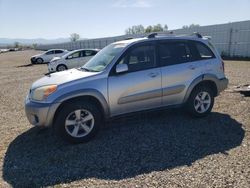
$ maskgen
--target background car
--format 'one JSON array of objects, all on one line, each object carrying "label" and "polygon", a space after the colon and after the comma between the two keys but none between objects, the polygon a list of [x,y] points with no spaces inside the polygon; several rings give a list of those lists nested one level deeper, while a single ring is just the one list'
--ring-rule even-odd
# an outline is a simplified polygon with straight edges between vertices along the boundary
[{"label": "background car", "polygon": [[48,62],[48,71],[50,72],[63,71],[69,69],[78,67],[82,66],[96,54],[98,53],[99,49],[78,49],[80,50],[75,50],[64,55],[65,56],[60,57],[56,57],[51,60],[49,64]]},{"label": "background car", "polygon": [[52,49],[50,50],[49,50],[41,54],[36,55],[31,57],[31,62],[32,64],[39,63],[39,64],[44,63],[50,62],[54,57],[60,57],[67,53],[68,53],[68,51],[63,49]]}]

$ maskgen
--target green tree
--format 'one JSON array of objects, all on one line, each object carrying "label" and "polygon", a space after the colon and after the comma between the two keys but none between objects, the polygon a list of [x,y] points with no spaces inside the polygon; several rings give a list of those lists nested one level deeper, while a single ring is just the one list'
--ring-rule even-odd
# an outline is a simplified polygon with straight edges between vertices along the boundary
[{"label": "green tree", "polygon": [[181,28],[184,29],[188,29],[200,27],[200,25],[198,24],[191,24],[188,26],[189,25],[185,25]]},{"label": "green tree", "polygon": [[140,34],[145,33],[145,30],[143,26],[141,25],[135,25],[125,30],[125,34],[129,35],[130,34]]},{"label": "green tree", "polygon": [[153,28],[153,32],[162,32],[163,30],[163,28],[161,24],[156,24],[158,25],[154,25]]},{"label": "green tree", "polygon": [[148,28],[145,29],[145,33],[151,33],[153,31],[153,27],[150,25],[146,27]]}]

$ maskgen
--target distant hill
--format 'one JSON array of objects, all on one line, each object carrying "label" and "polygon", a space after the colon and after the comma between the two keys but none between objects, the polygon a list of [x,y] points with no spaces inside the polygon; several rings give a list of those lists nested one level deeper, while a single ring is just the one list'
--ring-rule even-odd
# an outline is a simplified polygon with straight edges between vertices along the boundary
[{"label": "distant hill", "polygon": [[12,45],[16,42],[20,42],[19,43],[24,45],[39,44],[49,44],[58,43],[69,42],[70,40],[69,38],[65,38],[49,39],[38,38],[34,39],[22,39],[18,38],[14,39],[8,38],[0,38],[0,46]]}]

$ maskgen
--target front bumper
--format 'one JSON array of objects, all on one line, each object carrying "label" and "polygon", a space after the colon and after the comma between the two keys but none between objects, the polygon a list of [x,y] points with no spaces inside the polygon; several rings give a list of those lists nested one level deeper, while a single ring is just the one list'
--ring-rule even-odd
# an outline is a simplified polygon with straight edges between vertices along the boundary
[{"label": "front bumper", "polygon": [[32,64],[35,63],[36,63],[36,57],[33,57],[30,59]]},{"label": "front bumper", "polygon": [[228,87],[229,80],[226,78],[222,78],[224,79],[219,79],[217,83],[218,94],[219,93],[223,91]]},{"label": "front bumper", "polygon": [[51,63],[49,63],[47,64],[48,70],[48,72],[51,73],[56,72],[56,66],[52,66]]},{"label": "front bumper", "polygon": [[25,104],[25,110],[27,118],[32,125],[37,126],[50,126],[52,125],[55,113],[60,104],[61,103],[40,103],[31,101],[28,97],[26,97]]}]

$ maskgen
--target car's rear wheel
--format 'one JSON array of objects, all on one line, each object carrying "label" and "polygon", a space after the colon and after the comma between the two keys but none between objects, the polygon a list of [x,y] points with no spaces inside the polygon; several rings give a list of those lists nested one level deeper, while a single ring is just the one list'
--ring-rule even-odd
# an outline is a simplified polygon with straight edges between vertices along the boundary
[{"label": "car's rear wheel", "polygon": [[194,88],[187,102],[187,109],[192,115],[197,117],[201,117],[205,116],[210,113],[213,107],[214,103],[214,95],[210,87],[203,86],[199,86],[195,88]]},{"label": "car's rear wheel", "polygon": [[40,64],[44,62],[45,61],[41,58],[37,58],[36,60],[37,61],[35,62]]},{"label": "car's rear wheel", "polygon": [[72,102],[74,103],[69,103],[65,105],[64,106],[58,114],[58,117],[56,118],[55,125],[55,130],[58,135],[63,139],[66,141],[73,143],[81,143],[89,141],[92,138],[96,135],[100,128],[102,120],[101,112],[98,109],[94,104],[87,102],[82,103],[78,102]]},{"label": "car's rear wheel", "polygon": [[62,71],[67,70],[67,67],[64,65],[58,65],[56,69],[58,72]]}]

